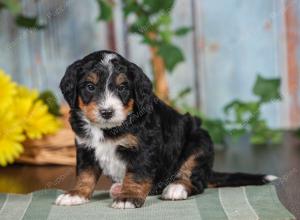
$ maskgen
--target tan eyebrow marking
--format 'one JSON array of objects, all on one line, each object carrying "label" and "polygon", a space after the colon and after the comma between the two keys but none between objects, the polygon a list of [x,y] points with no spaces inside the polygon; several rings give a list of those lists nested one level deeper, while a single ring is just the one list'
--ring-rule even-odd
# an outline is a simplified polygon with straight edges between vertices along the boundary
[{"label": "tan eyebrow marking", "polygon": [[97,84],[99,80],[98,74],[91,72],[93,73],[91,73],[87,76],[87,80],[88,80],[94,83],[95,84]]},{"label": "tan eyebrow marking", "polygon": [[127,80],[127,76],[123,73],[120,73],[116,78],[116,84],[119,85],[123,83]]}]

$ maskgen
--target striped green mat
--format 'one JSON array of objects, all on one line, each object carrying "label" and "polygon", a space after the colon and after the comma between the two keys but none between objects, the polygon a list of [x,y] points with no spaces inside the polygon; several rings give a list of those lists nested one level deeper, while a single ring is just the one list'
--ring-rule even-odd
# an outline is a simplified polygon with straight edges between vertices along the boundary
[{"label": "striped green mat", "polygon": [[154,196],[148,198],[143,208],[136,209],[117,210],[109,207],[112,201],[107,192],[96,192],[91,202],[83,205],[70,207],[53,205],[54,200],[58,194],[63,192],[59,190],[47,190],[39,191],[25,195],[7,194],[0,194],[0,220],[31,219],[38,220],[47,219],[51,220],[64,219],[75,219],[86,220],[90,219],[127,220],[138,220],[142,219],[165,220],[199,220],[221,220],[225,219],[234,220],[253,220],[257,219],[278,220],[292,220],[296,218],[280,203],[273,185],[266,185],[264,186],[254,186],[231,188],[207,189],[204,194],[191,197],[187,200],[183,201],[161,201],[158,197]]}]

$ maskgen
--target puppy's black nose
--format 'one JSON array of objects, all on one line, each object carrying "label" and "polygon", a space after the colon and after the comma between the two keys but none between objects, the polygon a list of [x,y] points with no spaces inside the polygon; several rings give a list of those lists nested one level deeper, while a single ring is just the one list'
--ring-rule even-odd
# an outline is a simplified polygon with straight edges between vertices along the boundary
[{"label": "puppy's black nose", "polygon": [[109,119],[112,118],[113,114],[114,114],[114,110],[110,108],[106,109],[104,109],[100,110],[100,112],[101,116],[105,119]]}]

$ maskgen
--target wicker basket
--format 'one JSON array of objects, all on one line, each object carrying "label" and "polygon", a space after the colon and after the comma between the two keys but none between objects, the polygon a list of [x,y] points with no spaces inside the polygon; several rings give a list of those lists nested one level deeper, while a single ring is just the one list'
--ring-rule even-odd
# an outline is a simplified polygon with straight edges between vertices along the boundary
[{"label": "wicker basket", "polygon": [[37,140],[27,140],[23,143],[24,147],[24,151],[22,155],[18,158],[17,162],[22,163],[41,165],[44,164],[70,165],[75,165],[76,161],[76,152],[74,144],[74,136],[73,132],[70,127],[68,121],[68,115],[69,109],[64,106],[61,110],[63,116],[60,118],[63,122],[64,128],[62,129],[54,135],[49,135],[45,136],[41,139]]}]

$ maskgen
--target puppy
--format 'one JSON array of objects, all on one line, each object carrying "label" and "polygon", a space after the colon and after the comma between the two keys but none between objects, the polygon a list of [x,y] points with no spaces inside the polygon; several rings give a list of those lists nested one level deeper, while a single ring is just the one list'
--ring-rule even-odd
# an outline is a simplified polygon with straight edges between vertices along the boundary
[{"label": "puppy", "polygon": [[216,172],[212,170],[214,155],[213,144],[209,135],[201,126],[201,120],[188,114],[181,114],[160,100],[153,93],[151,81],[137,65],[127,60],[118,54],[110,51],[99,51],[91,54],[75,62],[68,67],[60,85],[63,94],[70,107],[70,123],[76,135],[77,159],[77,180],[75,188],[58,197],[55,203],[59,205],[78,205],[88,202],[91,197],[98,179],[102,174],[110,177],[114,183],[111,189],[113,200],[112,207],[120,209],[138,208],[143,205],[147,196],[161,194],[161,198],[165,200],[183,200],[194,194],[200,194],[208,187],[259,185],[267,183],[277,178],[270,175],[258,175],[238,173],[233,174]]}]

